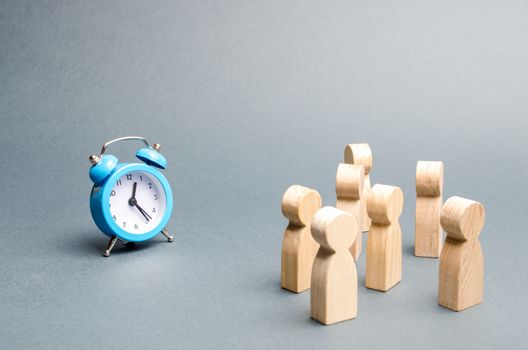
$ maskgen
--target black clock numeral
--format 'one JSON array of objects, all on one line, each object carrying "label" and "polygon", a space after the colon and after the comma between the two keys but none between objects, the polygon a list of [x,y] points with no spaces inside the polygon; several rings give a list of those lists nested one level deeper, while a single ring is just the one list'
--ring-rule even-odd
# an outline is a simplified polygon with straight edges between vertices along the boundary
[{"label": "black clock numeral", "polygon": [[123,222],[123,228],[125,228],[126,224],[126,222]]},{"label": "black clock numeral", "polygon": [[152,185],[153,184],[149,183],[148,184],[149,189],[152,189]]},{"label": "black clock numeral", "polygon": [[119,186],[122,184],[120,179],[116,181],[116,185]]},{"label": "black clock numeral", "polygon": [[156,193],[154,196],[154,200],[158,200],[158,196]]},{"label": "black clock numeral", "polygon": [[140,180],[142,183],[142,176],[140,174],[139,178],[140,176]]},{"label": "black clock numeral", "polygon": [[112,217],[115,222],[117,220],[116,215],[113,215]]},{"label": "black clock numeral", "polygon": [[112,190],[110,195],[113,196],[117,195],[116,194],[115,190]]},{"label": "black clock numeral", "polygon": [[156,213],[156,209],[155,207],[152,209],[152,213]]},{"label": "black clock numeral", "polygon": [[132,174],[128,174],[126,175],[127,179],[128,180],[132,180]]}]

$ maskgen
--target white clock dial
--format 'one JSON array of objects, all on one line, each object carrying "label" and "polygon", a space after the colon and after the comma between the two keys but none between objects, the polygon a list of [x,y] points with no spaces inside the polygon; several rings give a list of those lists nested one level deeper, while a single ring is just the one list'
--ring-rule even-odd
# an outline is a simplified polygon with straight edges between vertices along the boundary
[{"label": "white clock dial", "polygon": [[125,174],[117,180],[111,192],[109,201],[112,218],[119,227],[131,234],[142,234],[150,231],[156,227],[162,219],[166,208],[166,199],[164,190],[162,185],[158,179],[149,173],[140,171]]}]

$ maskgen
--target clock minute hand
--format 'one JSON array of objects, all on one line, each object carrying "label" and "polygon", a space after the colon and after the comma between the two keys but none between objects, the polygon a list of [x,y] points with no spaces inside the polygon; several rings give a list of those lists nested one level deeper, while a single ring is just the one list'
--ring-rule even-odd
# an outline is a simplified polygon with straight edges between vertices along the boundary
[{"label": "clock minute hand", "polygon": [[135,199],[136,190],[137,186],[137,182],[134,182],[133,187],[133,189],[131,199]]}]

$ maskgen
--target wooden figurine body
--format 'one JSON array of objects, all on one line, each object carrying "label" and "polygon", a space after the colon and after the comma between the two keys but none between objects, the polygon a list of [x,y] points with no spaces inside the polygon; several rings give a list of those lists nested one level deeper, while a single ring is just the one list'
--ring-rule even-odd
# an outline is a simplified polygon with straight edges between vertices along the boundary
[{"label": "wooden figurine body", "polygon": [[336,193],[337,199],[336,204],[336,208],[346,211],[353,215],[355,217],[357,224],[357,236],[350,250],[356,262],[362,250],[362,230],[361,226],[363,213],[362,202],[364,175],[364,167],[360,165],[350,164],[339,164],[336,177]]},{"label": "wooden figurine body", "polygon": [[313,265],[311,284],[311,317],[326,325],[354,318],[357,316],[357,273],[355,263],[349,249],[355,239],[357,224],[353,215],[339,209],[331,207],[324,207],[315,214],[311,226],[311,233],[320,246]]},{"label": "wooden figurine body", "polygon": [[403,208],[403,193],[399,187],[376,184],[370,192],[367,203],[368,213],[372,220],[372,224],[368,236],[367,242],[366,265],[366,287],[372,289],[383,291],[387,291],[395,285],[401,280],[402,272],[402,235],[400,226],[398,220]]},{"label": "wooden figurine body", "polygon": [[369,174],[372,167],[372,153],[369,145],[365,143],[361,144],[349,144],[345,147],[344,154],[344,160],[346,164],[350,164],[363,165],[364,169],[364,180],[362,200],[363,215],[361,227],[363,232],[369,231],[371,221],[368,215],[366,201],[371,188],[371,184]]},{"label": "wooden figurine body", "polygon": [[312,236],[310,230],[311,221],[315,212],[321,208],[321,197],[317,191],[298,185],[292,185],[285,193],[282,199],[281,206],[283,215],[290,221],[285,231],[282,245],[281,264],[281,287],[294,292],[299,293],[310,288],[310,284],[312,265],[319,246]]},{"label": "wooden figurine body", "polygon": [[417,197],[416,202],[415,241],[415,256],[439,258],[442,246],[442,229],[440,223],[440,218],[442,207],[442,193],[444,170],[443,162],[439,161],[418,161],[416,171],[416,193]]},{"label": "wooden figurine body", "polygon": [[483,292],[483,253],[478,237],[484,225],[485,217],[485,211],[482,203],[459,197],[450,197],[443,206],[441,217],[441,224],[447,235],[440,257],[439,270],[439,278],[438,303],[445,307],[456,311],[460,311],[482,302]]}]

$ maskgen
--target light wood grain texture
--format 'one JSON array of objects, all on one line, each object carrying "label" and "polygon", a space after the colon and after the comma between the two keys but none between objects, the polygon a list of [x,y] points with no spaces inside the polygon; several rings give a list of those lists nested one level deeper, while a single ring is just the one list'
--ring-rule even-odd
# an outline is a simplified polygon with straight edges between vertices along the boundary
[{"label": "light wood grain texture", "polygon": [[355,263],[349,249],[355,239],[357,224],[353,215],[339,209],[331,207],[324,207],[315,214],[311,226],[311,233],[320,246],[313,265],[311,288],[311,317],[326,325],[354,318],[357,314],[357,273]]},{"label": "light wood grain texture", "polygon": [[336,204],[336,208],[346,211],[353,215],[358,223],[357,228],[357,237],[350,249],[351,252],[356,262],[362,250],[362,230],[361,225],[363,213],[362,202],[364,178],[364,168],[362,165],[348,164],[344,164],[340,163],[338,167],[336,178],[336,195],[337,199]]},{"label": "light wood grain texture", "polygon": [[415,231],[415,255],[421,257],[431,257],[435,258],[439,257],[441,251],[443,238],[442,229],[440,223],[440,217],[443,203],[442,200],[444,169],[443,161],[418,161],[416,171],[416,193],[417,197],[416,202]]},{"label": "light wood grain texture", "polygon": [[443,207],[441,217],[441,224],[447,235],[440,257],[439,270],[438,304],[456,311],[460,311],[482,302],[483,292],[483,282],[484,274],[482,249],[478,237],[485,223],[485,210],[481,203],[456,196],[448,199]]},{"label": "light wood grain texture", "polygon": [[344,151],[344,163],[350,164],[363,165],[365,173],[362,201],[363,214],[361,227],[363,232],[369,231],[371,221],[367,213],[367,209],[366,200],[371,188],[371,183],[369,174],[372,168],[372,153],[369,145],[365,143],[359,144],[347,144]]},{"label": "light wood grain texture", "polygon": [[387,291],[395,285],[401,280],[402,272],[402,235],[400,225],[398,220],[403,208],[403,193],[399,187],[376,184],[369,193],[367,204],[368,214],[372,220],[372,224],[368,236],[367,243],[366,266],[366,287],[372,289],[382,291]]},{"label": "light wood grain texture", "polygon": [[281,287],[294,292],[299,293],[310,288],[312,265],[319,246],[319,245],[313,238],[310,231],[310,225],[315,212],[321,208],[322,202],[319,193],[315,190],[298,185],[292,185],[285,193],[282,199],[281,206],[283,215],[290,221],[284,233],[281,258]]}]

